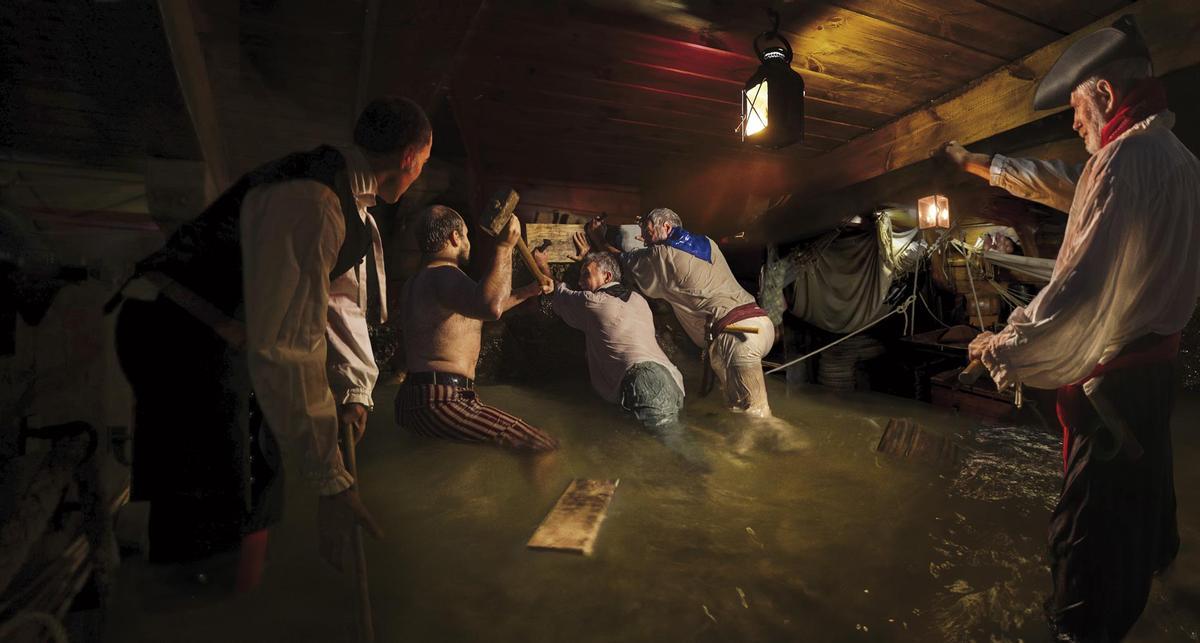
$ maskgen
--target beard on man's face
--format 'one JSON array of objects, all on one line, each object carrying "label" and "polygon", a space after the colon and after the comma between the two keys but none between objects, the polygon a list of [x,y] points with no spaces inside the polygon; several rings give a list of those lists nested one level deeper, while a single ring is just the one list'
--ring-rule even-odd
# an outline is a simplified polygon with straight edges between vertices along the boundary
[{"label": "beard on man's face", "polygon": [[1089,154],[1094,154],[1099,151],[1103,128],[1105,124],[1101,107],[1097,98],[1093,96],[1088,96],[1081,101],[1076,110],[1076,117],[1082,126],[1079,131],[1079,135],[1084,139],[1085,147]]}]

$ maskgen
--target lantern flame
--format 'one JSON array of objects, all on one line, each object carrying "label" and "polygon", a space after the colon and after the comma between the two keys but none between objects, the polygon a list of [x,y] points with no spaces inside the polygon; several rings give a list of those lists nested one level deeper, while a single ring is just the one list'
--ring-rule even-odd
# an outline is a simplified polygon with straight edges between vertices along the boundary
[{"label": "lantern flame", "polygon": [[950,212],[948,199],[945,195],[936,194],[918,199],[918,221],[920,229],[930,229],[935,228],[950,229]]},{"label": "lantern flame", "polygon": [[765,129],[768,124],[768,85],[766,79],[744,93],[745,109],[746,116],[745,121],[745,136],[751,136]]}]

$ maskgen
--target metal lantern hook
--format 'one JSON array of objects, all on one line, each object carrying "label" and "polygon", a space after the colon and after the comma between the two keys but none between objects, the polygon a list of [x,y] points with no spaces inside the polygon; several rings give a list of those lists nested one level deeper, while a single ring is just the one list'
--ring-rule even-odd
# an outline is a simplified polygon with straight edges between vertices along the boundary
[{"label": "metal lantern hook", "polygon": [[760,60],[764,60],[764,50],[760,42],[761,40],[764,44],[772,39],[780,43],[786,62],[790,64],[793,54],[789,43],[779,33],[780,14],[775,9],[768,7],[766,11],[772,23],[772,28],[759,34],[754,39],[752,44],[756,55]]}]

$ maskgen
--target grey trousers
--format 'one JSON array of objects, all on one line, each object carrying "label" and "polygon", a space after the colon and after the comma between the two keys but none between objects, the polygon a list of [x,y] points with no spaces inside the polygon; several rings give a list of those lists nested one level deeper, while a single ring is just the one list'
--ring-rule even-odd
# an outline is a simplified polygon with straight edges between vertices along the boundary
[{"label": "grey trousers", "polygon": [[620,405],[627,411],[633,414],[644,427],[651,428],[677,422],[679,413],[683,403],[684,395],[666,367],[656,362],[642,362],[632,366],[626,371],[620,386]]}]

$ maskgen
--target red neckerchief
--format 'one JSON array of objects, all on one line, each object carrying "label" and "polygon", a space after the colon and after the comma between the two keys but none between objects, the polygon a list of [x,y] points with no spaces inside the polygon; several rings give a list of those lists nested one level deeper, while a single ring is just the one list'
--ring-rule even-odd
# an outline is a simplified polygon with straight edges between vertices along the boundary
[{"label": "red neckerchief", "polygon": [[1071,435],[1070,426],[1078,426],[1089,403],[1083,390],[1083,385],[1094,378],[1114,371],[1130,368],[1149,366],[1169,362],[1179,353],[1181,333],[1176,333],[1162,338],[1150,345],[1131,351],[1122,353],[1108,363],[1098,365],[1085,377],[1077,382],[1060,387],[1057,391],[1056,412],[1063,430],[1063,464],[1066,471]]},{"label": "red neckerchief", "polygon": [[1165,86],[1156,78],[1147,78],[1136,82],[1122,101],[1115,114],[1101,130],[1101,147],[1106,146],[1135,124],[1168,108]]}]

